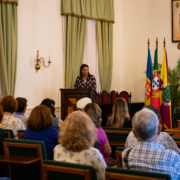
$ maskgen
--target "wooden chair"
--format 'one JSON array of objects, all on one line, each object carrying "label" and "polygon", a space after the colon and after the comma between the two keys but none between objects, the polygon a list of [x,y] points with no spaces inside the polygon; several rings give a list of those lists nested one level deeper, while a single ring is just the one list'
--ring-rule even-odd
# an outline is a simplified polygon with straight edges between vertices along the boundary
[{"label": "wooden chair", "polygon": [[118,93],[113,90],[112,92],[111,90],[110,96],[111,102],[113,105],[118,95]]},{"label": "wooden chair", "polygon": [[105,174],[106,180],[171,180],[171,175],[167,174],[157,173],[144,171],[132,170],[127,169],[115,168],[108,167],[106,168],[106,172]]},{"label": "wooden chair", "polygon": [[102,127],[106,134],[108,138],[110,145],[115,146],[124,146],[125,144],[125,140],[126,142],[127,137],[131,130],[131,128],[114,128],[106,127]]},{"label": "wooden chair", "polygon": [[43,166],[43,176],[44,174],[43,180],[55,180],[59,179],[64,180],[97,180],[96,171],[94,167],[93,166],[77,164],[64,162],[48,160],[45,160]]},{"label": "wooden chair", "polygon": [[8,134],[8,138],[14,139],[15,138],[13,130],[9,129],[4,129]]},{"label": "wooden chair", "polygon": [[25,130],[18,130],[18,139],[23,139],[23,135]]},{"label": "wooden chair", "polygon": [[120,91],[119,97],[121,97],[125,99],[128,105],[128,106],[130,110],[131,98],[131,91],[129,95],[128,92],[124,91],[122,91],[121,93]]},{"label": "wooden chair", "polygon": [[108,95],[107,91],[102,91],[102,96],[101,94],[102,98],[102,104],[108,104],[109,102],[109,93]]},{"label": "wooden chair", "polygon": [[116,147],[115,156],[116,154],[116,163],[117,167],[122,168],[122,153],[125,148],[123,147]]},{"label": "wooden chair", "polygon": [[40,141],[24,140],[12,139],[6,138],[3,143],[4,149],[4,155],[0,155],[0,162],[7,163],[8,165],[8,176],[11,177],[11,164],[26,164],[38,163],[39,166],[40,178],[42,180],[42,165],[44,160],[47,159],[46,150],[44,142]]},{"label": "wooden chair", "polygon": [[176,120],[178,121],[178,127],[177,128],[167,129],[166,128],[165,132],[170,133],[171,132],[175,134],[171,136],[174,138],[180,138],[180,120]]}]

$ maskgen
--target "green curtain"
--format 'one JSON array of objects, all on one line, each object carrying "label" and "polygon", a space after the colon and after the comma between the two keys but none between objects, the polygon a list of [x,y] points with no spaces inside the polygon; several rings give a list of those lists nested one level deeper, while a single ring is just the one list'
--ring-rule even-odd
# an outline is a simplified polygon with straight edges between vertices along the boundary
[{"label": "green curtain", "polygon": [[73,16],[66,16],[66,35],[65,54],[65,88],[70,88],[75,82],[76,78],[79,74],[79,69],[82,63],[83,63],[84,51],[85,45],[86,25],[86,19],[84,18],[80,18]]},{"label": "green curtain", "polygon": [[110,22],[114,23],[114,1],[112,0],[61,0],[61,15],[72,15],[78,17],[83,17],[89,19],[99,20],[103,21]]},{"label": "green curtain", "polygon": [[17,56],[17,5],[18,1],[16,0],[0,0],[0,59],[1,79],[1,86],[2,94],[3,96],[10,95],[14,95],[16,78],[16,74]]},{"label": "green curtain", "polygon": [[113,56],[113,24],[111,23],[100,21],[96,21],[97,40],[98,48],[98,52],[99,68],[99,72],[101,88],[102,90],[106,90],[108,92],[110,91],[112,78],[112,74]]}]

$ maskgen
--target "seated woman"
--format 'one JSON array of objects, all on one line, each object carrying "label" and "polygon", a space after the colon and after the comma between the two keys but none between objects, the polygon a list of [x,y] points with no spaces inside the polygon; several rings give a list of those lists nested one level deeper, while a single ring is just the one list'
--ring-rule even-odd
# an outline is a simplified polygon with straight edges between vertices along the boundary
[{"label": "seated woman", "polygon": [[124,128],[132,128],[132,121],[130,120],[130,116],[128,111],[128,107],[125,99],[120,97],[116,99],[112,110],[112,116],[108,118],[108,122],[107,125],[108,127],[121,128],[121,127]]},{"label": "seated woman", "polygon": [[16,99],[12,96],[8,95],[10,96],[5,96],[5,97],[1,99],[0,104],[2,106],[4,113],[3,112],[3,116],[4,114],[3,119],[0,123],[0,128],[5,129],[10,129],[14,132],[15,138],[17,138],[18,132],[18,130],[23,129],[21,130],[25,130],[26,129],[23,122],[18,118],[13,116],[13,113],[16,112],[17,108],[18,108],[18,104]]},{"label": "seated woman", "polygon": [[[173,139],[170,135],[165,132],[161,132],[159,136],[158,135],[157,143],[161,145],[166,149],[171,149],[177,152],[178,153],[180,153],[180,151],[178,147]],[[133,132],[131,131],[128,136],[126,140],[125,147],[126,148],[132,148],[136,146],[137,142],[137,141],[136,137],[135,137]],[[154,106],[152,105],[147,106],[143,107],[153,111],[157,116],[160,122],[161,117],[160,116],[159,110]]]},{"label": "seated woman", "polygon": [[94,123],[96,127],[96,131],[95,132],[97,136],[98,144],[98,148],[101,153],[102,154],[105,161],[106,163],[107,161],[107,156],[108,158],[111,154],[111,147],[110,147],[108,139],[106,134],[102,128],[101,127],[101,123],[102,121],[101,116],[102,112],[99,106],[95,103],[90,103],[86,105],[83,110],[86,112]]},{"label": "seated woman", "polygon": [[52,116],[50,108],[44,105],[38,105],[40,106],[36,106],[32,111],[28,119],[27,124],[27,130],[24,132],[23,139],[34,140],[40,141],[44,141],[45,143],[47,155],[47,159],[53,160],[53,151],[54,147],[58,144],[58,132],[55,128],[51,127],[53,124],[53,116]]},{"label": "seated woman", "polygon": [[94,166],[96,170],[98,180],[105,180],[105,172],[106,164],[104,161],[103,157],[100,152],[96,149],[92,147],[94,145],[95,139],[95,128],[94,124],[87,114],[83,112],[79,111],[75,111],[68,115],[63,124],[61,127],[61,130],[59,136],[59,142],[60,144],[55,147],[54,150],[54,160],[59,161],[64,161],[72,163],[83,164]]},{"label": "seated woman", "polygon": [[54,119],[53,124],[53,126],[57,129],[59,129],[59,126],[64,122],[62,120],[57,117],[56,118],[55,111],[55,107],[54,109],[55,103],[55,101],[51,99],[48,98],[44,99],[41,103],[41,105],[45,105],[51,109],[51,112]]}]

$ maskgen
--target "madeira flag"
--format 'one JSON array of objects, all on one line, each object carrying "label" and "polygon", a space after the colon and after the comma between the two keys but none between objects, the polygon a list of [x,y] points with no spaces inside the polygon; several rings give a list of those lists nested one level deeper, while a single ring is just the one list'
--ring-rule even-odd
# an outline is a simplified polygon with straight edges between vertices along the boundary
[{"label": "madeira flag", "polygon": [[150,49],[148,49],[148,54],[147,63],[146,78],[145,93],[145,104],[146,106],[151,104],[151,86],[153,75],[152,61],[150,51]]},{"label": "madeira flag", "polygon": [[171,109],[171,100],[170,91],[169,80],[168,65],[166,49],[164,49],[163,58],[162,67],[161,67],[160,84],[160,97],[161,113],[162,119],[164,123],[166,128],[171,129],[172,127]]},{"label": "madeira flag", "polygon": [[156,47],[154,58],[154,66],[153,77],[152,86],[151,101],[151,105],[155,106],[159,111],[160,113],[160,101],[159,86],[159,81],[158,66],[158,58],[157,53],[157,49]]}]

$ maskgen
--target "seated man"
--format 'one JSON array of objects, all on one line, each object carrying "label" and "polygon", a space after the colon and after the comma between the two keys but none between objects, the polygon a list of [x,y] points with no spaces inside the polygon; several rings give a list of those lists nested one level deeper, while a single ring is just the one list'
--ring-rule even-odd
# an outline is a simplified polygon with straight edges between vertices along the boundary
[{"label": "seated man", "polygon": [[27,99],[25,98],[19,97],[15,99],[18,101],[18,107],[17,111],[13,114],[13,116],[19,118],[24,124],[26,128],[27,126],[27,120],[28,118],[24,115],[26,111],[27,103]]},{"label": "seated man", "polygon": [[122,160],[123,168],[127,168],[129,169],[146,171],[163,173],[170,174],[173,180],[178,179],[180,179],[180,157],[178,153],[173,150],[165,149],[164,147],[157,143],[158,135],[160,134],[161,130],[161,126],[155,113],[150,110],[146,108],[145,108],[138,112],[137,112],[133,118],[132,122],[133,132],[138,141],[136,146],[132,149],[128,148],[123,151],[122,156]]},{"label": "seated man", "polygon": [[[166,149],[171,149],[177,152],[178,154],[180,151],[177,145],[171,136],[165,132],[161,132],[159,136],[158,135],[157,143],[161,145]],[[131,131],[128,136],[126,140],[125,147],[126,148],[132,148],[136,146],[137,142],[137,140],[134,135],[132,131]],[[159,111],[155,106],[151,105],[143,107],[151,110],[152,110],[157,116],[160,122],[161,120],[161,119]]]}]

